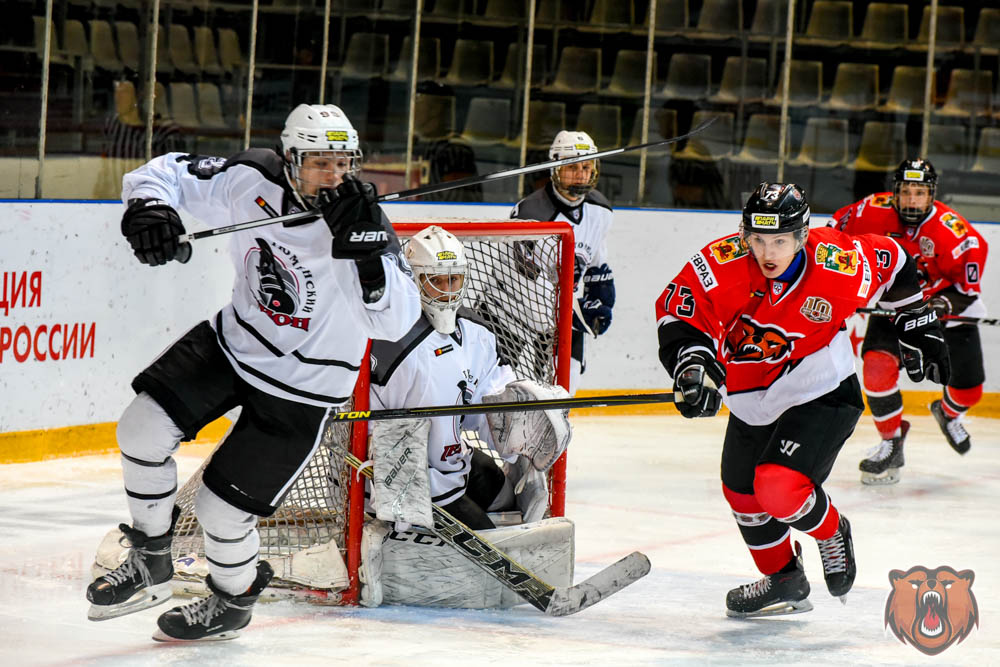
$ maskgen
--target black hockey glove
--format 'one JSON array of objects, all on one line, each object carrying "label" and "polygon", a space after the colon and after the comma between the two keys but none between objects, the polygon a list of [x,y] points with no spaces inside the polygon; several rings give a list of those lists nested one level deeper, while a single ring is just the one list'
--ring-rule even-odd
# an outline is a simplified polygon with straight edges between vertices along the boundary
[{"label": "black hockey glove", "polygon": [[612,319],[612,309],[615,304],[616,298],[613,273],[606,263],[598,267],[590,267],[583,276],[584,285],[583,292],[583,297],[580,302],[583,319],[596,336],[606,332],[610,326]]},{"label": "black hockey glove", "polygon": [[150,198],[131,199],[121,222],[121,230],[132,248],[135,255],[140,262],[152,266],[164,265],[173,259],[185,264],[190,259],[192,251],[190,243],[178,243],[179,237],[185,233],[185,229],[176,210],[164,201]]},{"label": "black hockey glove", "polygon": [[707,417],[715,416],[721,407],[722,398],[718,388],[724,383],[725,373],[723,366],[706,352],[702,351],[682,352],[673,372],[675,405],[679,412],[686,418]]},{"label": "black hockey glove", "polygon": [[347,175],[335,191],[324,189],[319,192],[317,199],[318,205],[333,236],[331,253],[334,258],[343,259],[365,260],[381,254],[388,244],[389,235],[383,224],[383,216],[377,201],[377,193],[374,184],[361,182],[353,176]]},{"label": "black hockey glove", "polygon": [[941,325],[936,312],[929,308],[927,304],[923,304],[918,308],[902,312],[896,315],[894,322],[898,339],[902,363],[912,381],[919,382],[926,378],[938,384],[947,384],[950,377],[950,361]]}]

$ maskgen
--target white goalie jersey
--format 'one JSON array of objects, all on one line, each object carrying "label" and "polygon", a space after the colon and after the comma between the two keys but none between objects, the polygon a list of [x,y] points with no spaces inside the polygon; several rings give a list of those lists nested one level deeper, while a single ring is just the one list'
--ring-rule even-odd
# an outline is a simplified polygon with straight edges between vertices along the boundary
[{"label": "white goalie jersey", "polygon": [[[241,378],[261,391],[293,401],[321,406],[344,404],[351,395],[369,338],[396,340],[410,329],[420,314],[419,296],[397,242],[382,255],[386,278],[385,292],[375,303],[364,303],[354,261],[331,258],[332,234],[319,216],[314,220],[288,227],[281,225],[262,226],[229,234],[229,253],[235,269],[232,301],[210,320],[222,349]],[[215,228],[299,211],[278,155],[267,149],[250,149],[227,159],[168,153],[124,176],[122,199],[126,202],[133,198],[157,198]]]},{"label": "white goalie jersey", "polygon": [[[501,392],[515,377],[511,368],[498,357],[494,335],[462,308],[459,313],[454,334],[443,334],[435,330],[423,316],[403,338],[395,342],[373,341],[371,353],[372,370],[370,399],[372,409],[408,408],[421,406],[481,403],[484,396]],[[431,502],[445,506],[465,494],[473,451],[462,439],[462,430],[476,431],[484,442],[492,445],[492,437],[484,414],[432,417],[427,447]]]}]

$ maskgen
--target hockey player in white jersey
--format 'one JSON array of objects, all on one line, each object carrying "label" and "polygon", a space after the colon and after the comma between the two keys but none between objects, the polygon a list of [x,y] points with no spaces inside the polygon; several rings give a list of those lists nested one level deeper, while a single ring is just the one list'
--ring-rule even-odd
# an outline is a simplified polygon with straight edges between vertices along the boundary
[{"label": "hockey player in white jersey", "polygon": [[[613,220],[613,211],[609,202],[596,188],[599,175],[599,160],[588,160],[552,168],[550,182],[517,203],[510,213],[511,219],[568,222],[572,224],[575,237],[574,285],[575,300],[571,353],[570,393],[575,394],[580,376],[585,369],[584,342],[585,334],[603,335],[610,327],[615,299],[615,290],[613,273],[608,263],[606,239]],[[529,344],[540,359],[551,357],[551,334],[543,332],[502,306],[505,299],[495,299],[481,308],[484,317],[499,336],[519,336],[525,340],[511,340],[517,349]],[[598,152],[596,144],[586,132],[562,130],[556,136],[548,153],[551,160],[594,154]],[[532,267],[531,254],[539,263],[542,253],[529,251],[520,272],[537,281],[532,274],[547,275],[549,267]],[[517,276],[511,276],[512,280],[523,280]]]},{"label": "hockey player in white jersey", "polygon": [[[495,336],[470,310],[461,307],[466,288],[467,265],[463,245],[455,236],[435,225],[419,231],[404,248],[420,292],[423,315],[408,333],[396,342],[374,341],[372,347],[371,407],[377,409],[540,399],[567,395],[563,389],[528,380],[518,380],[505,360],[498,356]],[[542,472],[548,469],[564,451],[572,433],[564,410],[432,417],[426,444],[430,500],[475,530],[495,527],[486,512],[513,508],[515,500],[525,522],[541,520],[548,502]],[[461,431],[473,431],[505,460],[515,482],[525,477],[527,491],[515,497],[504,473],[490,455],[464,442]]]},{"label": "hockey player in white jersey", "polygon": [[87,591],[92,621],[111,618],[159,604],[170,598],[171,544],[178,479],[173,454],[205,425],[240,405],[240,415],[205,469],[195,511],[204,530],[211,596],[161,614],[155,640],[230,639],[249,623],[253,605],[273,574],[269,565],[258,558],[257,517],[272,514],[317,447],[327,412],[349,399],[369,337],[396,340],[408,331],[420,313],[418,295],[394,234],[377,201],[373,187],[356,180],[362,157],[356,131],[341,110],[334,105],[300,105],[289,114],[281,139],[281,154],[268,149],[249,149],[224,160],[169,152],[123,177],[123,201],[128,205],[120,227],[140,262],[153,266],[190,258],[190,245],[177,243],[184,230],[177,208],[214,227],[317,208],[316,217],[290,226],[270,225],[230,234],[229,253],[236,270],[231,303],[184,334],[131,382],[137,395],[118,422],[117,435],[132,526],[120,525],[132,546],[123,565],[92,582]]}]

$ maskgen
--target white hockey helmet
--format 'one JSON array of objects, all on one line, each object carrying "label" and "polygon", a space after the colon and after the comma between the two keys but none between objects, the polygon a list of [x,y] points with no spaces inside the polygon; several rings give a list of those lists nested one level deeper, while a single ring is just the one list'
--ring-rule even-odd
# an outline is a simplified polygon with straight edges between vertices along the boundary
[{"label": "white hockey helmet", "polygon": [[[549,160],[554,160],[597,153],[598,149],[592,138],[586,132],[562,130],[556,136],[549,150]],[[560,174],[562,170],[573,165],[565,165],[551,169],[551,175],[554,187],[564,195],[569,195],[575,198],[584,195],[595,187],[598,179],[599,171],[599,160],[592,160],[593,167],[588,181],[584,183],[578,183],[566,184]]]},{"label": "white hockey helmet", "polygon": [[404,253],[412,269],[420,294],[423,312],[435,330],[449,335],[455,331],[457,311],[461,304],[467,288],[467,263],[463,244],[452,234],[438,226],[432,225],[415,234],[406,245]]},{"label": "white hockey helmet", "polygon": [[302,181],[300,174],[304,158],[310,155],[327,155],[345,160],[343,166],[336,169],[338,174],[357,174],[361,167],[363,156],[359,143],[358,134],[344,112],[335,105],[314,105],[300,104],[287,117],[284,129],[280,135],[282,154],[286,162],[286,169],[289,179],[299,196],[307,206],[314,206],[317,186]]}]

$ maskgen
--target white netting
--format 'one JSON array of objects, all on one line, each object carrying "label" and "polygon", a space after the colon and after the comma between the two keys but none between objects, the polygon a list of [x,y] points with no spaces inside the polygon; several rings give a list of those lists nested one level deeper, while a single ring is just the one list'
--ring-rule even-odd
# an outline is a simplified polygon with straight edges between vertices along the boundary
[{"label": "white netting", "polygon": [[[556,235],[542,236],[522,233],[472,237],[448,224],[437,222],[464,241],[470,267],[465,305],[485,321],[497,337],[499,354],[513,366],[516,375],[554,384],[556,376],[555,351],[559,339],[556,318],[559,294],[560,238]],[[347,500],[351,469],[330,447],[335,443],[348,449],[351,425],[331,420],[326,426],[321,446],[274,515],[260,520],[258,526],[261,537],[261,557],[266,558],[287,556],[314,545],[336,542],[343,556],[347,550]],[[204,559],[203,535],[194,514],[194,500],[202,478],[200,468],[179,491],[176,501],[182,512],[175,529],[173,552],[175,558],[194,554]],[[400,231],[401,240],[420,229],[416,227],[409,231]],[[529,227],[512,225],[517,233]],[[278,578],[271,585],[289,585]]]}]

